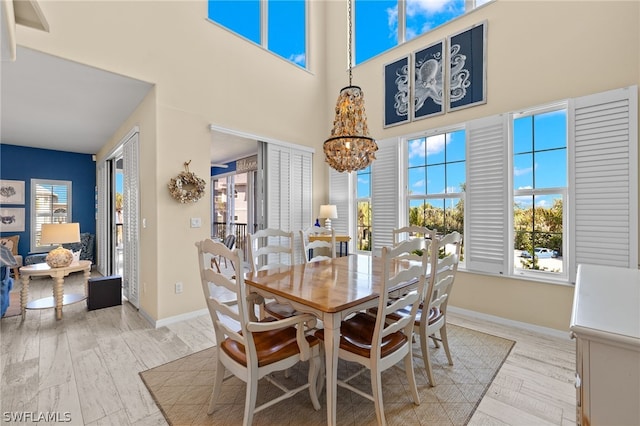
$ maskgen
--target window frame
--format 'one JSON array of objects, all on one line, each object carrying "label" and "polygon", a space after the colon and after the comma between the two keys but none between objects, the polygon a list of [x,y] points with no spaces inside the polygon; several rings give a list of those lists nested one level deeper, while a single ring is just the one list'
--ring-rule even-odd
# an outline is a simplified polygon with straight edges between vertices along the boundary
[{"label": "window frame", "polygon": [[[41,227],[39,224],[38,217],[45,217],[38,214],[37,207],[38,200],[37,202],[38,195],[37,186],[66,186],[67,190],[67,201],[66,205],[67,209],[64,222],[61,223],[71,223],[73,218],[72,213],[72,181],[63,180],[41,179],[32,178],[30,182],[30,207],[31,211],[30,218],[31,222],[30,233],[30,252],[47,251],[54,247],[51,245],[39,245],[39,235],[41,231]],[[54,223],[55,218],[54,213],[51,213],[50,222],[42,222],[45,223]]]},{"label": "window frame", "polygon": [[[509,275],[515,277],[538,279],[542,278],[546,281],[559,281],[565,284],[569,278],[569,259],[571,254],[568,242],[569,237],[568,216],[571,207],[568,195],[570,190],[569,169],[569,151],[570,147],[569,134],[569,109],[568,100],[525,109],[509,114],[508,133],[509,155],[508,161],[509,179],[509,196],[510,200],[508,212],[509,222],[509,239],[510,243],[509,258]],[[515,143],[514,128],[514,121],[520,118],[531,117],[563,110],[566,115],[565,139],[566,143],[564,148],[566,152],[565,158],[567,175],[565,180],[567,187],[551,187],[524,189],[515,190],[514,185],[514,147]],[[554,272],[520,268],[516,268],[517,259],[515,255],[515,235],[514,212],[515,198],[519,196],[535,196],[560,194],[563,202],[562,221],[562,272]]]},{"label": "window frame", "polygon": [[[373,182],[372,184],[373,169],[370,165],[366,169],[360,170],[353,174],[355,180],[354,187],[354,198],[355,202],[354,207],[354,233],[355,231],[354,252],[361,254],[373,254],[373,213],[372,198]],[[364,202],[368,203],[369,213],[369,222],[367,226],[369,230],[369,250],[364,250],[359,248],[359,229],[360,225],[358,217],[359,211],[359,203]],[[368,170],[369,188],[369,195],[366,197],[358,197],[358,178],[363,170]]]},{"label": "window frame", "polygon": [[[416,39],[437,29],[445,25],[463,17],[483,6],[495,0],[464,0],[464,12],[460,15],[454,17],[437,25],[432,28],[417,35],[407,41],[407,0],[397,0],[396,5],[397,19],[396,38],[398,43],[369,57],[356,61],[357,56],[356,52],[358,45],[357,36],[355,37],[352,62],[356,65],[366,62],[394,48]],[[356,2],[359,0],[348,0],[354,2],[353,8],[354,12],[352,19],[353,19],[354,34],[358,34],[357,24],[358,20],[356,19],[357,9]],[[362,22],[363,25],[370,26],[370,21]],[[372,0],[361,0],[364,1],[374,1]]]},{"label": "window frame", "polygon": [[212,23],[230,32],[255,45],[259,46],[271,54],[305,70],[310,70],[309,57],[309,49],[310,45],[309,38],[309,0],[300,0],[304,2],[304,58],[305,56],[304,66],[270,49],[269,44],[269,3],[276,0],[257,0],[259,4],[259,25],[258,32],[260,39],[259,43],[254,40],[219,22],[212,18],[209,10],[214,0],[207,0],[207,20]]},{"label": "window frame", "polygon": [[[466,148],[467,142],[466,126],[462,124],[442,127],[423,132],[402,137],[400,141],[402,154],[401,163],[404,181],[402,185],[404,189],[401,215],[402,221],[399,226],[408,226],[410,223],[409,216],[411,209],[411,200],[426,200],[459,199],[465,206],[466,190],[458,192],[430,193],[427,191],[421,194],[409,194],[409,188],[410,184],[409,177],[409,142],[418,139],[425,139],[425,143],[428,138],[440,135],[445,135],[461,131],[465,131],[465,151],[464,155],[465,175],[465,189],[468,174],[467,165],[467,152]],[[462,252],[464,252],[464,236],[466,232],[466,226],[467,212],[465,207],[463,219],[462,246]],[[465,269],[465,256],[461,256],[459,263],[459,268]],[[446,174],[446,165],[450,163],[446,162],[441,163],[445,168],[445,176]],[[425,167],[427,166],[426,157],[425,158]]]}]

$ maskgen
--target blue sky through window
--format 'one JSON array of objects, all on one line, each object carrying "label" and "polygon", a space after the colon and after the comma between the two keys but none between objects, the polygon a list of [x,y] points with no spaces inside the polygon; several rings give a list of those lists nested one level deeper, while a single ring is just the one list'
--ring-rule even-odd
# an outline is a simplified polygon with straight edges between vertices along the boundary
[{"label": "blue sky through window", "polygon": [[567,113],[564,109],[547,113],[515,119],[513,125],[514,149],[514,189],[543,188],[558,188],[567,186],[567,162],[566,155],[567,137],[566,133],[567,123]]},{"label": "blue sky through window", "polygon": [[[306,67],[306,0],[269,0],[262,3],[258,0],[208,0],[208,18],[215,22],[256,43],[286,59],[302,67]],[[267,40],[261,40],[261,13],[266,13],[267,19]],[[261,4],[265,9],[261,11]]]}]

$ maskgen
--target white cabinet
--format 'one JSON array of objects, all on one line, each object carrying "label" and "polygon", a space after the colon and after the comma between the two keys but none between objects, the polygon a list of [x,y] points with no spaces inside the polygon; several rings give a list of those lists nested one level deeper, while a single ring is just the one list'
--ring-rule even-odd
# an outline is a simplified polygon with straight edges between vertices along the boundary
[{"label": "white cabinet", "polygon": [[576,339],[576,357],[577,423],[583,426],[613,425],[635,426],[640,425],[640,270],[623,268],[591,265],[579,265],[578,269],[571,323],[571,330]]}]

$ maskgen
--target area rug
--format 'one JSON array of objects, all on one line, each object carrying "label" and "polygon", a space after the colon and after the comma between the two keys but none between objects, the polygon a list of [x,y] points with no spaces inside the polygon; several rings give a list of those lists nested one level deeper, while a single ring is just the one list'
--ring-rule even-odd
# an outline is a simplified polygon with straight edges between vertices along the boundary
[{"label": "area rug", "polygon": [[3,318],[21,315],[20,302],[20,291],[13,291],[9,293],[9,298],[10,302],[8,307],[3,316]]},{"label": "area rug", "polygon": [[[465,328],[448,324],[449,343],[454,365],[449,366],[443,349],[430,344],[436,387],[429,386],[418,342],[414,343],[414,365],[421,402],[419,406],[414,405],[406,384],[406,377],[401,369],[392,368],[383,373],[383,394],[385,414],[388,424],[415,424],[466,425],[516,342]],[[213,347],[140,373],[142,379],[170,425],[236,425],[242,423],[246,385],[235,377],[225,381],[216,411],[211,415],[207,414],[208,402],[212,389],[216,365],[216,353]],[[275,425],[326,425],[326,412],[325,391],[320,397],[322,406],[320,411],[314,411],[308,393],[303,391],[293,397],[257,413],[254,417],[254,424]],[[373,403],[345,389],[338,388],[337,417],[340,425],[362,425],[377,424]],[[301,363],[289,372],[289,378],[277,372],[278,380],[289,386],[306,381],[308,363]],[[257,403],[260,404],[280,394],[279,390],[264,379],[259,382]],[[345,377],[358,369],[357,365],[339,361],[338,377]],[[370,381],[366,373],[357,387],[370,392]]]}]

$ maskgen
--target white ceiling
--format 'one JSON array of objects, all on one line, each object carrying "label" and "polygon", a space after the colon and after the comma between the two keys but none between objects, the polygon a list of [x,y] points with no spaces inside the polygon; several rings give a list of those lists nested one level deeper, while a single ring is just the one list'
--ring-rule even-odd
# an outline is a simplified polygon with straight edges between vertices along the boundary
[{"label": "white ceiling", "polygon": [[[96,154],[135,109],[153,86],[153,84],[84,65],[18,46],[15,62],[5,61],[0,62],[0,142],[6,144],[89,154]],[[257,142],[253,140],[212,130],[211,163],[223,163],[257,153]]]}]

